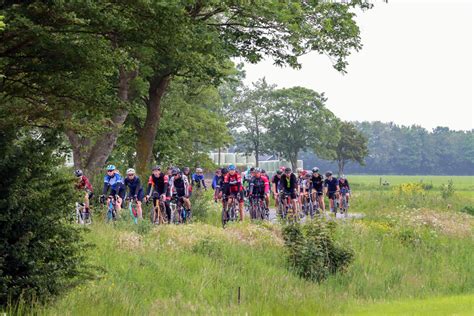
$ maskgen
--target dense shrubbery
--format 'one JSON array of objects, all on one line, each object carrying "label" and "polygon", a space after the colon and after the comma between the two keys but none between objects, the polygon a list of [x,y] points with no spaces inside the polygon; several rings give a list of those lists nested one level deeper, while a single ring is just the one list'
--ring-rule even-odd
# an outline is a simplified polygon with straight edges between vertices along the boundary
[{"label": "dense shrubbery", "polygon": [[14,303],[20,298],[28,301],[32,299],[43,301],[51,296],[60,292],[81,274],[83,261],[80,250],[83,245],[78,231],[65,222],[66,214],[74,209],[75,194],[71,181],[56,168],[58,164],[53,148],[57,148],[59,139],[54,135],[23,133],[8,131],[0,131],[0,202],[0,306],[4,306],[8,303]]},{"label": "dense shrubbery", "polygon": [[331,274],[342,271],[353,261],[354,257],[353,251],[349,249],[343,248],[335,243],[334,238],[334,222],[327,222],[320,220],[313,220],[303,225],[297,224],[286,225],[283,230],[283,235],[288,253],[288,261],[291,267],[299,276],[310,280],[319,282],[324,280]]}]

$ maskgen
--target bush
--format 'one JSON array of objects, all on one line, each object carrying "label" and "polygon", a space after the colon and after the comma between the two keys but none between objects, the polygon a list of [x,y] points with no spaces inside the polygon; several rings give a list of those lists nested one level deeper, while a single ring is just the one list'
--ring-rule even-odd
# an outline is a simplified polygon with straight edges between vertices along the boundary
[{"label": "bush", "polygon": [[463,212],[471,215],[474,216],[474,206],[464,206],[461,210],[461,212]]},{"label": "bush", "polygon": [[455,191],[453,181],[449,179],[448,184],[443,184],[441,188],[441,194],[442,198],[446,200],[447,199],[453,196]]},{"label": "bush", "polygon": [[0,210],[0,301],[0,306],[5,306],[9,303],[16,303],[20,298],[28,302],[33,299],[42,302],[51,296],[59,293],[81,276],[84,269],[81,251],[83,244],[78,230],[67,223],[65,219],[74,209],[75,194],[72,179],[65,176],[54,166],[62,165],[61,161],[56,157],[53,149],[58,147],[60,141],[55,135],[35,134],[31,131],[22,133],[9,130],[0,132],[0,175]]},{"label": "bush", "polygon": [[288,253],[288,261],[289,265],[299,276],[312,281],[320,282],[324,280],[331,274],[343,271],[354,259],[354,254],[352,250],[341,247],[334,242],[334,234],[335,222],[327,222],[317,219],[302,225],[297,223],[285,226],[283,230],[283,236]]}]

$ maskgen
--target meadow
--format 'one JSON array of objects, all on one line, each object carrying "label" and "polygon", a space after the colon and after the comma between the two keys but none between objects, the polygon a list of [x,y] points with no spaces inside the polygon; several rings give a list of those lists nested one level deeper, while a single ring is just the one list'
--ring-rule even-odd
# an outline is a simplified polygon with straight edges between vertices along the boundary
[{"label": "meadow", "polygon": [[[336,242],[354,249],[355,260],[344,273],[337,274],[320,283],[311,282],[298,277],[288,268],[280,224],[247,222],[229,225],[225,230],[220,227],[219,207],[210,200],[209,192],[195,206],[196,215],[200,220],[190,225],[154,227],[145,222],[135,225],[128,221],[120,221],[114,225],[106,224],[97,217],[94,224],[84,230],[85,239],[95,246],[85,250],[93,273],[93,278],[71,289],[65,289],[64,295],[46,306],[33,306],[33,313],[49,315],[120,315],[247,314],[251,315],[342,314],[398,314],[471,315],[474,311],[474,217],[465,210],[474,205],[472,177],[423,177],[423,182],[434,185],[421,191],[415,186],[407,187],[414,192],[402,192],[394,187],[402,183],[419,182],[419,177],[384,176],[391,186],[380,187],[378,176],[354,176],[349,179],[354,188],[350,212],[365,214],[363,219],[339,221],[336,230]],[[448,199],[441,196],[441,188],[449,179],[453,180],[455,191]]]}]

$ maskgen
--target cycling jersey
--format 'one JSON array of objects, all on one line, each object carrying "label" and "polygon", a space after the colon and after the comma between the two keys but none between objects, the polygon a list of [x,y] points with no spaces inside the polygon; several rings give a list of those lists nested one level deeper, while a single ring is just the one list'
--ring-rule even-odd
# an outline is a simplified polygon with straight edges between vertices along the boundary
[{"label": "cycling jersey", "polygon": [[285,174],[282,175],[280,181],[280,189],[286,192],[293,192],[296,190],[297,186],[297,179],[295,175],[295,174],[292,173],[289,177]]},{"label": "cycling jersey", "polygon": [[268,181],[268,179],[267,179],[262,176],[260,177],[253,177],[250,181],[249,186],[249,190],[250,194],[263,196],[265,193],[266,188]]},{"label": "cycling jersey", "polygon": [[317,192],[321,192],[323,188],[323,177],[320,175],[316,175],[318,176],[313,175],[311,179],[313,189],[317,191]]},{"label": "cycling jersey", "polygon": [[229,193],[236,193],[241,191],[242,189],[241,177],[237,172],[232,175],[229,173],[226,174],[224,178],[224,185],[227,185]]},{"label": "cycling jersey", "polygon": [[350,189],[349,183],[348,182],[346,178],[343,183],[341,180],[343,179],[339,179],[339,186],[341,190],[344,189],[347,191],[351,190]]},{"label": "cycling jersey", "polygon": [[85,190],[89,192],[92,192],[93,190],[93,188],[88,179],[86,176],[82,175],[79,179],[78,183],[76,184],[76,188],[80,190]]},{"label": "cycling jersey", "polygon": [[261,177],[263,180],[265,185],[264,187],[265,193],[268,193],[270,189],[270,186],[268,177],[265,175],[261,175]]},{"label": "cycling jersey", "polygon": [[188,188],[189,186],[186,177],[181,176],[180,178],[171,177],[170,182],[169,180],[171,194],[175,194],[179,197],[187,197],[188,195]]},{"label": "cycling jersey", "polygon": [[106,194],[109,188],[111,189],[111,195],[115,195],[118,193],[122,197],[122,191],[124,194],[123,183],[124,183],[122,177],[117,173],[116,172],[113,176],[105,175],[104,180],[103,195],[107,195]]},{"label": "cycling jersey", "polygon": [[280,189],[279,184],[281,177],[282,176],[278,177],[278,175],[274,175],[272,181],[272,182],[275,186],[276,193],[277,191],[278,193]]},{"label": "cycling jersey", "polygon": [[332,193],[337,191],[337,187],[339,182],[338,181],[336,178],[328,179],[327,177],[324,182],[324,186],[328,188],[328,192]]},{"label": "cycling jersey", "polygon": [[193,174],[192,177],[192,183],[196,185],[196,187],[200,187],[202,185],[206,190],[207,188],[207,187],[205,183],[204,176],[203,174]]},{"label": "cycling jersey", "polygon": [[169,181],[167,175],[162,174],[158,177],[152,174],[149,178],[148,183],[148,187],[147,191],[150,196],[151,192],[151,189],[153,186],[154,192],[156,192],[160,195],[166,194],[168,191],[168,185]]},{"label": "cycling jersey", "polygon": [[128,178],[130,177],[125,178],[124,183],[125,187],[128,187],[130,196],[133,197],[138,195],[141,190],[142,192],[141,182],[138,176],[136,176],[132,179]]}]

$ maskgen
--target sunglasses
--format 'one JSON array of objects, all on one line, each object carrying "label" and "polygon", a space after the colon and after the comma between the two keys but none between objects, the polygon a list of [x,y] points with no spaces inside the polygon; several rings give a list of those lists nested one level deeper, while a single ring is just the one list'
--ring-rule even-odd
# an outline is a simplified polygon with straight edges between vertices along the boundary
[{"label": "sunglasses", "polygon": [[133,177],[135,175],[133,174],[128,174],[129,177]]},{"label": "sunglasses", "polygon": [[114,170],[108,170],[107,173],[115,172],[114,171]]}]

